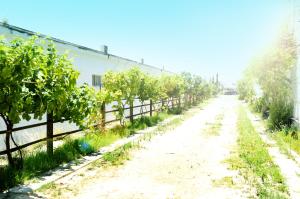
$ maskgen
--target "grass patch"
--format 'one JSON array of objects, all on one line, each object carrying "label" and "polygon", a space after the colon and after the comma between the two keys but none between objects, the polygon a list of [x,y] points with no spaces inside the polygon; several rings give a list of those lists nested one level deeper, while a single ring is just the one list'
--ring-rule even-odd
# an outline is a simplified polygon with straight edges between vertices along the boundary
[{"label": "grass patch", "polygon": [[63,188],[55,183],[53,182],[51,182],[41,186],[37,191],[45,193],[51,193],[51,198],[61,198],[62,194],[65,192],[64,188]]},{"label": "grass patch", "polygon": [[294,159],[294,157],[290,152],[291,150],[295,151],[299,156],[300,154],[300,141],[298,137],[298,132],[294,129],[288,128],[284,128],[284,129],[277,131],[275,131],[270,134],[271,138],[275,140],[277,144],[281,151],[282,152],[289,157],[289,158]]},{"label": "grass patch", "polygon": [[168,112],[169,114],[178,115],[182,114],[186,109],[183,107],[173,107],[175,108],[168,109]]},{"label": "grass patch", "polygon": [[135,119],[133,122],[128,124],[127,127],[129,130],[133,130],[134,131],[143,129],[147,127],[151,127],[154,126],[160,122],[164,120],[170,116],[171,115],[165,112],[162,112],[162,113],[155,115],[151,117],[148,117],[146,116]]},{"label": "grass patch", "polygon": [[65,139],[64,143],[60,146],[55,149],[52,157],[48,156],[44,150],[39,149],[29,153],[25,154],[24,161],[24,168],[21,170],[17,170],[13,168],[6,166],[0,168],[0,191],[3,191],[9,188],[25,182],[39,176],[44,173],[61,165],[61,164],[76,160],[85,155],[98,151],[102,147],[107,146],[111,144],[117,140],[134,134],[137,130],[141,130],[147,127],[150,127],[155,125],[169,116],[167,113],[160,113],[150,117],[146,116],[136,119],[133,123],[129,123],[124,127],[118,126],[108,130],[104,131],[95,131],[86,133],[83,137],[76,139]]},{"label": "grass patch", "polygon": [[213,185],[217,187],[225,186],[226,187],[235,187],[235,184],[232,177],[230,176],[226,176],[222,178],[217,180],[213,180]]},{"label": "grass patch", "polygon": [[266,145],[261,139],[259,135],[254,128],[246,114],[245,110],[241,107],[239,111],[238,124],[239,137],[238,138],[238,149],[237,154],[228,160],[227,161],[233,169],[239,169],[246,180],[252,185],[256,187],[258,198],[272,198],[276,199],[283,198],[288,198],[288,190],[283,177],[280,172],[279,166],[275,165],[272,159],[267,150]]},{"label": "grass patch", "polygon": [[206,128],[204,132],[208,135],[212,136],[216,136],[219,135],[221,127],[222,127],[222,123],[224,116],[224,114],[220,114],[216,116],[214,123],[208,123],[208,127]]},{"label": "grass patch", "polygon": [[111,152],[109,152],[103,155],[103,160],[108,163],[115,166],[118,165],[120,165],[124,163],[124,161],[129,160],[129,149],[130,149],[135,145],[132,143],[127,143],[121,147]]},{"label": "grass patch", "polygon": [[55,183],[51,182],[52,183],[48,183],[46,184],[41,186],[38,190],[41,191],[45,191],[51,189],[56,189],[57,187],[57,185]]}]

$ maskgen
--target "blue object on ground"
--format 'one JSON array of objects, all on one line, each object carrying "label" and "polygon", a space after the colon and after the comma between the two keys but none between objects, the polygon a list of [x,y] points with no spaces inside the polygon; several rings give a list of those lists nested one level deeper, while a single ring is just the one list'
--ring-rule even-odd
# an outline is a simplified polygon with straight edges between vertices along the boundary
[{"label": "blue object on ground", "polygon": [[79,141],[79,148],[80,152],[85,153],[83,154],[88,154],[93,152],[93,150],[91,146],[87,141],[83,140]]}]

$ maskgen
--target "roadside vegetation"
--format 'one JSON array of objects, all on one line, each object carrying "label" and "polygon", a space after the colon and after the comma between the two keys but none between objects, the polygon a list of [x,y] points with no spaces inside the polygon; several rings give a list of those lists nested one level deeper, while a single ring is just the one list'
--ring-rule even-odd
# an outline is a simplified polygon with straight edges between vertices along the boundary
[{"label": "roadside vegetation", "polygon": [[268,119],[268,127],[272,130],[277,130],[286,127],[290,127],[292,123],[294,99],[293,86],[295,79],[296,53],[296,42],[293,34],[286,31],[281,34],[281,36],[275,45],[267,52],[263,56],[256,58],[246,70],[242,79],[238,83],[238,88],[239,98],[248,102],[249,102],[254,111],[261,113],[263,117]]},{"label": "roadside vegetation", "polygon": [[270,137],[274,139],[282,152],[288,156],[289,158],[294,159],[294,157],[291,153],[291,151],[293,151],[300,155],[300,141],[298,137],[298,131],[297,129],[287,128],[283,128],[275,133],[271,133],[270,136]]},{"label": "roadside vegetation", "polygon": [[273,198],[275,199],[288,198],[289,195],[287,186],[286,186],[284,177],[282,176],[279,168],[273,161],[267,150],[267,146],[261,139],[259,135],[256,131],[247,115],[247,114],[243,107],[240,107],[238,115],[238,121],[237,125],[239,134],[238,137],[238,147],[236,153],[232,155],[231,159],[226,160],[230,165],[232,169],[239,170],[245,179],[250,185],[255,187],[259,198]]},{"label": "roadside vegetation", "polygon": [[[109,71],[103,75],[103,86],[99,91],[86,84],[79,87],[76,83],[79,73],[75,70],[68,55],[58,53],[52,41],[41,39],[35,36],[28,39],[19,38],[12,40],[0,39],[0,85],[5,85],[0,87],[0,117],[6,124],[5,138],[6,154],[8,165],[0,168],[0,191],[23,182],[59,165],[77,159],[83,155],[90,154],[120,138],[133,134],[136,130],[155,125],[165,117],[167,113],[172,114],[179,114],[185,109],[217,94],[221,88],[220,82],[206,81],[199,76],[194,76],[189,73],[175,74],[163,74],[159,76],[152,76],[141,71],[137,66],[126,71],[116,72]],[[13,138],[14,125],[23,120],[40,119],[45,115],[53,121],[67,120],[84,130],[86,136],[76,139],[66,139],[62,145],[53,150],[53,147],[47,147],[47,152],[42,150],[24,153],[24,151],[11,152],[11,140],[17,146]],[[129,125],[125,116],[125,107],[132,107],[137,97],[143,105],[147,101],[160,102],[172,99],[171,110],[169,104],[163,103],[161,108],[165,113],[150,117],[146,116],[141,108],[142,117],[135,120],[131,116]],[[105,131],[101,128],[105,118],[101,109],[106,104],[113,103],[117,119],[120,121],[120,126]]]},{"label": "roadside vegetation", "polygon": [[129,123],[124,126],[117,126],[110,129],[104,130],[97,130],[86,132],[84,136],[76,139],[65,139],[64,143],[58,147],[54,151],[53,156],[49,156],[46,151],[41,148],[25,155],[24,160],[24,166],[22,170],[16,169],[12,167],[8,167],[0,168],[0,180],[1,178],[0,186],[1,190],[4,190],[15,185],[23,183],[27,180],[37,177],[42,174],[61,165],[61,164],[76,160],[83,156],[96,152],[102,147],[107,146],[118,140],[129,136],[134,134],[137,130],[141,130],[147,127],[150,127],[155,125],[167,118],[170,115],[166,113],[160,113],[152,117],[145,116],[133,121],[133,123]]},{"label": "roadside vegetation", "polygon": [[267,52],[262,56],[255,60],[253,62],[246,70],[243,77],[238,84],[239,99],[247,101],[253,111],[259,113],[263,119],[265,119],[269,134],[276,141],[282,152],[291,157],[290,150],[293,150],[300,154],[300,142],[298,137],[299,131],[295,124],[293,122],[293,115],[295,100],[294,91],[294,87],[296,75],[295,69],[296,65],[296,43],[294,35],[286,31],[284,31],[272,50]]}]

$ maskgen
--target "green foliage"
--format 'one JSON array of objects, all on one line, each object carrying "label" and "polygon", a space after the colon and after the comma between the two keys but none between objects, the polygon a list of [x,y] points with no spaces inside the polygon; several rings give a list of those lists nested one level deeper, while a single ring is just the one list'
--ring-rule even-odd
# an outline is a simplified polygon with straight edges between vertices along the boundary
[{"label": "green foliage", "polygon": [[112,99],[117,102],[117,104],[112,106],[118,110],[117,115],[117,116],[120,120],[122,125],[124,125],[124,116],[124,109],[126,104],[130,106],[131,105],[133,104],[134,100],[138,95],[140,90],[141,83],[144,76],[144,74],[136,67],[134,67],[127,71],[119,72],[108,72],[104,75],[103,82],[104,86],[108,93],[110,99]]},{"label": "green foliage", "polygon": [[183,82],[183,86],[184,94],[187,95],[191,95],[193,92],[194,86],[193,82],[194,83],[193,79],[192,74],[187,72],[183,72],[181,75],[182,78],[184,83]]},{"label": "green foliage", "polygon": [[168,109],[168,111],[166,111],[170,114],[174,114],[177,115],[182,114],[182,113],[184,110],[184,108],[182,107],[176,107]]},{"label": "green foliage", "polygon": [[239,81],[238,80],[237,89],[239,95],[239,99],[248,101],[252,102],[255,95],[255,93],[251,79],[247,78],[243,79]]},{"label": "green foliage", "polygon": [[252,125],[244,109],[240,108],[239,112],[238,123],[239,138],[238,139],[239,151],[238,151],[241,161],[237,167],[241,169],[246,169],[242,172],[248,179],[251,173],[255,180],[254,185],[256,186],[259,198],[287,198],[288,192],[287,188],[285,184],[283,176],[281,175],[279,167],[273,162],[271,157],[268,152],[265,144],[260,137]]},{"label": "green foliage", "polygon": [[294,156],[290,154],[291,149],[300,155],[300,145],[299,132],[296,127],[292,127],[292,128],[287,127],[285,128],[284,128],[279,131],[271,132],[273,133],[269,135],[275,140],[276,140],[277,144],[283,153],[284,153],[289,156],[287,157],[294,158]]},{"label": "green foliage", "polygon": [[[259,97],[261,98],[258,98],[252,101],[251,106],[251,107],[255,112],[259,112],[264,114],[264,113],[268,112],[269,108],[268,106],[269,106],[265,98],[263,97]],[[267,114],[266,116],[268,116]]]},{"label": "green foliage", "polygon": [[119,115],[120,119],[124,118],[124,106],[132,104],[135,98],[139,97],[142,102],[151,99],[155,101],[161,98],[175,98],[180,97],[183,93],[195,96],[207,96],[211,95],[212,85],[204,82],[200,77],[185,73],[181,75],[162,75],[160,78],[147,75],[135,67],[127,71],[119,72],[107,72],[104,76],[103,81],[105,88],[98,92],[86,85],[79,87],[76,86],[76,81],[79,75],[78,71],[74,70],[71,62],[68,58],[67,54],[58,54],[54,44],[50,41],[46,41],[33,37],[27,40],[19,38],[11,41],[0,40],[0,113],[4,120],[7,120],[13,124],[17,123],[22,119],[30,120],[32,116],[36,119],[40,119],[46,113],[52,113],[54,120],[67,119],[79,125],[83,125],[86,117],[94,113],[97,108],[104,102],[109,103],[113,101],[117,101],[116,109],[119,108]]},{"label": "green foliage", "polygon": [[89,154],[98,151],[102,147],[107,146],[117,140],[134,134],[136,130],[141,130],[147,127],[153,126],[169,116],[165,113],[161,113],[152,117],[148,117],[144,116],[125,126],[117,126],[111,129],[104,131],[100,131],[88,132],[84,137],[76,139],[68,139],[60,146],[55,149],[52,157],[48,156],[46,152],[42,150],[27,154],[24,159],[24,166],[23,170],[17,170],[12,167],[8,166],[0,168],[0,192],[8,188],[24,182],[28,180],[38,176],[45,172],[57,167],[63,163],[67,163],[71,161],[79,158],[83,155]]},{"label": "green foliage", "polygon": [[[293,91],[294,73],[295,75],[294,69],[296,61],[296,43],[292,34],[284,32],[279,39],[276,45],[273,46],[271,50],[264,55],[260,57],[251,64],[244,75],[243,79],[238,82],[238,90],[240,98],[250,102],[252,104],[254,104],[255,110],[262,112],[267,117],[269,112],[269,127],[272,129],[281,128],[281,126],[290,125],[293,114],[294,96]],[[259,88],[261,93],[257,93],[254,87]]]},{"label": "green foliage", "polygon": [[106,90],[108,98],[112,101],[116,101],[118,103],[112,106],[119,111],[117,113],[117,118],[120,119],[122,125],[126,124],[125,123],[124,107],[127,105],[129,106],[133,103],[135,98],[139,98],[142,104],[147,100],[151,100],[155,102],[160,99],[177,98],[181,97],[183,93],[191,98],[195,98],[193,102],[199,101],[199,99],[203,99],[208,98],[214,95],[218,92],[218,86],[212,83],[206,83],[201,77],[197,76],[193,76],[189,73],[184,73],[181,75],[168,75],[164,74],[159,77],[155,77],[141,72],[138,68],[134,67],[129,70],[121,72],[114,72],[110,71],[105,74],[103,79],[104,89]]},{"label": "green foliage", "polygon": [[162,75],[161,78],[160,83],[160,87],[165,96],[169,98],[176,98],[181,96],[184,90],[184,82],[181,76],[177,75]]},{"label": "green foliage", "polygon": [[219,82],[213,82],[215,81],[207,82],[199,76],[190,74],[191,73],[183,72],[181,75],[182,78],[184,83],[183,84],[183,93],[186,95],[191,95],[197,97],[197,98],[206,99],[210,97],[215,96],[221,91],[221,86]]},{"label": "green foliage", "polygon": [[123,146],[122,146],[114,151],[106,153],[103,156],[103,160],[106,162],[116,166],[117,165],[123,164],[124,161],[130,158],[128,157],[129,153],[129,149],[130,149],[133,147],[133,143],[128,143]]},{"label": "green foliage", "polygon": [[159,78],[149,75],[142,74],[141,77],[140,87],[139,88],[138,95],[137,95],[142,104],[147,100],[151,100],[156,101],[160,99],[162,95],[159,85]]},{"label": "green foliage", "polygon": [[[84,117],[88,107],[83,106],[88,102],[84,102],[84,99],[77,99],[85,94],[87,87],[77,88],[76,83],[79,73],[73,69],[72,64],[66,54],[60,55],[58,54],[54,45],[51,41],[38,40],[36,36],[26,40],[16,39],[9,42],[5,40],[0,41],[0,101],[0,113],[4,120],[8,120],[13,124],[18,123],[21,119],[30,120],[32,116],[36,119],[41,119],[45,112],[52,113],[55,120],[59,120],[64,118],[69,119],[74,122],[80,124],[81,119],[77,119],[75,110]],[[42,46],[43,44],[47,46],[46,50]]]},{"label": "green foliage", "polygon": [[132,130],[134,129],[138,130],[143,129],[146,127],[150,127],[154,126],[168,117],[168,115],[164,113],[159,113],[161,114],[157,114],[151,117],[143,116],[134,120],[133,122],[128,125],[128,129]]},{"label": "green foliage", "polygon": [[[193,76],[187,73],[180,75],[163,75],[159,77],[155,77],[144,73],[138,68],[134,67],[129,70],[121,72],[107,72],[104,76],[103,81],[104,87],[99,91],[85,84],[79,87],[75,84],[80,73],[72,68],[73,66],[67,54],[59,54],[51,41],[39,39],[36,36],[26,40],[18,38],[11,41],[0,38],[0,116],[4,121],[7,127],[6,140],[6,146],[9,150],[11,131],[14,125],[21,121],[22,119],[29,120],[33,118],[40,119],[46,114],[52,115],[54,121],[65,119],[76,124],[82,128],[86,128],[99,123],[102,117],[100,109],[103,103],[109,104],[115,100],[116,104],[112,106],[118,109],[117,116],[120,120],[122,125],[125,125],[124,111],[125,105],[132,106],[135,99],[139,98],[142,104],[147,100],[151,100],[154,102],[161,99],[174,98],[181,98],[182,94],[188,95],[191,101],[195,103],[202,99],[215,95],[218,91],[218,84],[211,82],[207,83],[198,76]],[[91,139],[79,141],[81,144],[71,142],[63,146],[68,148],[57,148],[54,157],[56,160],[48,164],[50,160],[44,152],[38,153],[36,158],[43,162],[40,168],[52,168],[63,161],[66,161],[78,158],[82,154],[89,153],[95,150],[99,147],[97,136],[91,134]],[[151,126],[161,120],[156,116],[151,119],[147,117],[142,117],[136,124],[132,124],[132,128],[143,128],[147,126]],[[182,107],[173,107],[172,113],[179,113],[183,110]],[[13,164],[13,159],[10,152],[7,154],[10,163]],[[132,134],[132,130],[123,130],[124,135]],[[43,172],[37,166],[33,173]],[[85,144],[88,148],[79,148]],[[94,138],[97,142],[90,141]],[[25,161],[30,161],[29,157]],[[16,177],[22,179],[25,177]]]},{"label": "green foliage", "polygon": [[285,126],[291,126],[292,122],[293,108],[293,104],[289,104],[292,102],[288,101],[283,101],[277,100],[270,104],[269,122],[268,120],[268,123],[270,128],[273,129],[280,129]]},{"label": "green foliage", "polygon": [[[30,114],[35,113],[34,118],[42,117],[44,108],[42,99],[36,95],[43,86],[43,77],[41,68],[46,68],[45,57],[43,52],[43,48],[36,44],[36,39],[34,37],[28,40],[16,39],[10,42],[3,40],[0,41],[0,113],[3,119],[12,123],[18,123],[23,118],[28,120],[31,118]],[[37,111],[33,111],[35,107]]]},{"label": "green foliage", "polygon": [[[9,138],[14,124],[18,123],[21,119],[30,120],[32,116],[36,119],[41,119],[44,114],[51,114],[54,120],[68,119],[70,121],[82,126],[84,120],[93,110],[94,103],[89,99],[95,94],[89,87],[85,86],[78,88],[76,85],[76,81],[80,73],[74,70],[71,62],[66,54],[58,54],[54,45],[51,41],[44,41],[34,36],[26,40],[18,38],[11,41],[0,40],[0,115],[4,121],[7,127],[6,138],[6,148],[10,148]],[[14,164],[10,151],[7,155],[10,165]]]}]

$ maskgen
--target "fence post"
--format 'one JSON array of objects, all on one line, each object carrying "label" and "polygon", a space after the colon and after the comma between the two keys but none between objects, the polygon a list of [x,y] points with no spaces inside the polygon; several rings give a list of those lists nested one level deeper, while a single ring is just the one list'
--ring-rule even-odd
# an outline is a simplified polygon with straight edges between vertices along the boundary
[{"label": "fence post", "polygon": [[150,100],[150,115],[152,118],[153,106],[153,102],[151,98]]},{"label": "fence post", "polygon": [[164,106],[164,101],[165,100],[161,99],[161,105],[162,103],[161,108],[161,112],[163,110]]},{"label": "fence post", "polygon": [[182,107],[181,106],[181,96],[179,96],[178,101],[178,108]]},{"label": "fence post", "polygon": [[101,105],[101,117],[102,115],[101,122],[101,126],[104,130],[105,129],[106,115],[106,110],[105,103],[104,101]]},{"label": "fence post", "polygon": [[133,102],[130,102],[130,122],[133,122]]},{"label": "fence post", "polygon": [[53,156],[53,114],[51,113],[47,113],[47,153],[49,156]]}]

